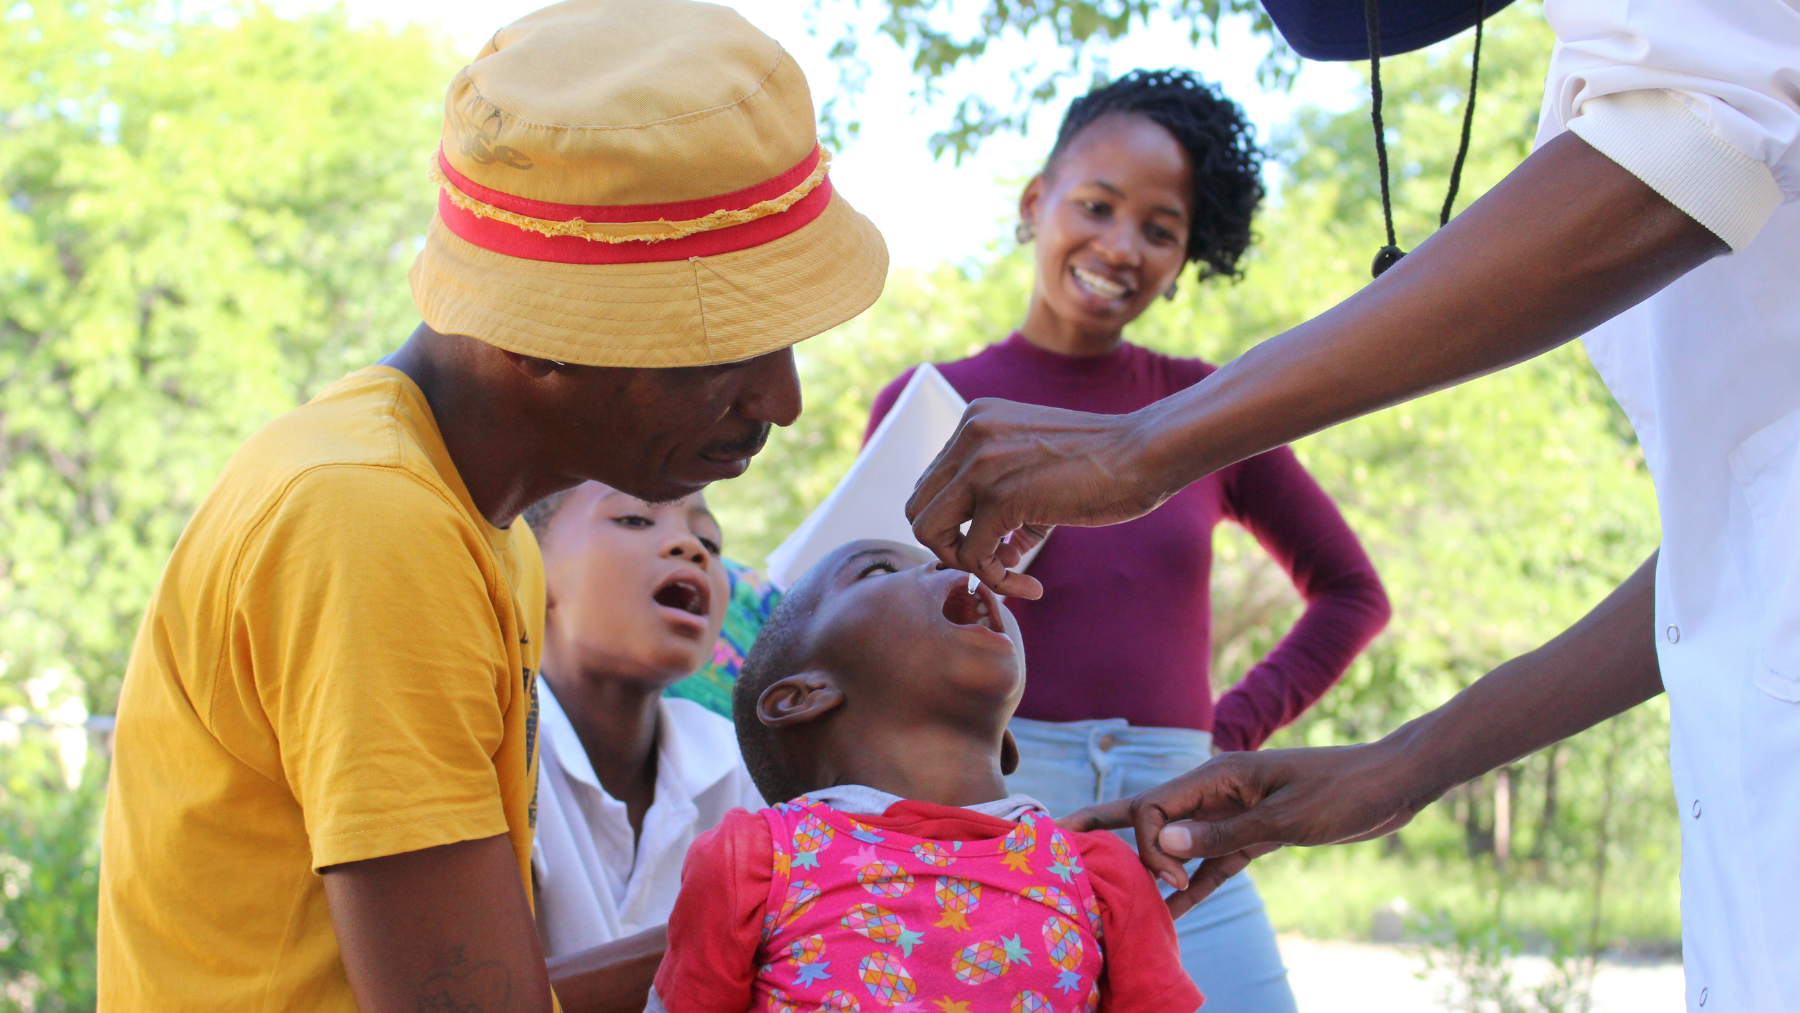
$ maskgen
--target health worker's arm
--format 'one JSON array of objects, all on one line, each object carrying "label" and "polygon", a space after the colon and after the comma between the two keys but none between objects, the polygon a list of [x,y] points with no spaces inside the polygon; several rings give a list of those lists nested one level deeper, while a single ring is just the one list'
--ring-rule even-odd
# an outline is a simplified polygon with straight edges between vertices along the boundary
[{"label": "health worker's arm", "polygon": [[[1279,845],[1318,845],[1367,839],[1396,831],[1449,789],[1625,711],[1663,692],[1654,645],[1654,554],[1634,574],[1575,625],[1539,649],[1501,665],[1442,706],[1373,743],[1352,746],[1222,754],[1189,773],[1132,799],[1084,810],[1059,821],[1067,829],[1135,826],[1143,862],[1179,891],[1168,899],[1173,914],[1180,916],[1255,858]],[[1181,862],[1196,857],[1206,858],[1190,881]]]},{"label": "health worker's arm", "polygon": [[1506,367],[1558,346],[1642,300],[1727,248],[1717,236],[1580,137],[1565,132],[1544,145],[1494,188],[1377,280],[1326,313],[1257,346],[1191,388],[1125,416],[1094,415],[990,399],[976,401],[907,504],[917,538],[948,564],[974,572],[1003,593],[1037,598],[1042,588],[1028,575],[1004,572],[1054,524],[1107,525],[1140,516],[1203,475],[1345,420]]},{"label": "health worker's arm", "polygon": [[500,835],[324,868],[324,886],[347,977],[362,1013],[415,1013],[423,1008],[483,1013],[553,1010],[552,992],[510,838]]}]

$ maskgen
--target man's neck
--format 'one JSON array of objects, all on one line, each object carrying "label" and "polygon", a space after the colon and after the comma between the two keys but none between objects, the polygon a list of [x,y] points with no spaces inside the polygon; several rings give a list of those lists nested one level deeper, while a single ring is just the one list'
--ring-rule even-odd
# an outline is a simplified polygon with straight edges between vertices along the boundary
[{"label": "man's neck", "polygon": [[473,340],[444,337],[421,325],[401,348],[380,362],[404,373],[420,388],[432,413],[450,457],[477,510],[496,528],[506,528],[531,503],[574,482],[559,486],[540,475],[535,467],[538,456],[536,431],[499,385],[506,374],[484,369],[470,356],[456,354],[456,342]]},{"label": "man's neck", "polygon": [[660,730],[660,691],[633,680],[618,679],[577,670],[565,676],[546,657],[545,676],[576,733],[603,790],[626,806],[635,839],[642,829],[643,820],[654,799],[657,776],[657,752]]}]

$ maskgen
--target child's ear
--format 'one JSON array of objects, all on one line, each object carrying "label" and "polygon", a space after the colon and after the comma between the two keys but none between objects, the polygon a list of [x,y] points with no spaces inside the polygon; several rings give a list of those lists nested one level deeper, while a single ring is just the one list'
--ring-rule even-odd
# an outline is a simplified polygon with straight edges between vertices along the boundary
[{"label": "child's ear", "polygon": [[1008,729],[1004,731],[1001,746],[1000,764],[1002,776],[1010,776],[1016,772],[1020,762],[1020,755],[1013,733]]},{"label": "child's ear", "polygon": [[766,727],[783,728],[815,721],[843,704],[844,696],[829,674],[817,671],[808,671],[784,678],[768,686],[756,701],[756,713],[759,721]]}]

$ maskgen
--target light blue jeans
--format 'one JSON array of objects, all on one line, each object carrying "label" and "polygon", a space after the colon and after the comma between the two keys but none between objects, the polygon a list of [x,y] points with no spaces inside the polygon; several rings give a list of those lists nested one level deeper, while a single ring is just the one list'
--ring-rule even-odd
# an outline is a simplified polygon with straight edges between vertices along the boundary
[{"label": "light blue jeans", "polygon": [[[1020,751],[1021,765],[1007,783],[1008,790],[1037,798],[1057,817],[1093,803],[1136,795],[1210,759],[1211,736],[1191,729],[1131,726],[1122,719],[1052,723],[1016,718],[1010,724]],[[1240,873],[1176,923],[1183,966],[1206,997],[1204,1013],[1298,1013],[1271,923],[1250,876]],[[1127,843],[1135,843],[1131,833],[1124,833]]]}]

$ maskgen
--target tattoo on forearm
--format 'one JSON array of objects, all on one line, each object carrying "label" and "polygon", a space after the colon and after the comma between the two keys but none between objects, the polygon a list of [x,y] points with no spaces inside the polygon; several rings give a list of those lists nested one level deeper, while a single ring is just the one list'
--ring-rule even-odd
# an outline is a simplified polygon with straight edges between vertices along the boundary
[{"label": "tattoo on forearm", "polygon": [[440,953],[437,971],[414,986],[416,1009],[423,1013],[499,1013],[511,1009],[511,971],[503,962],[492,960],[470,963],[462,945]]}]

